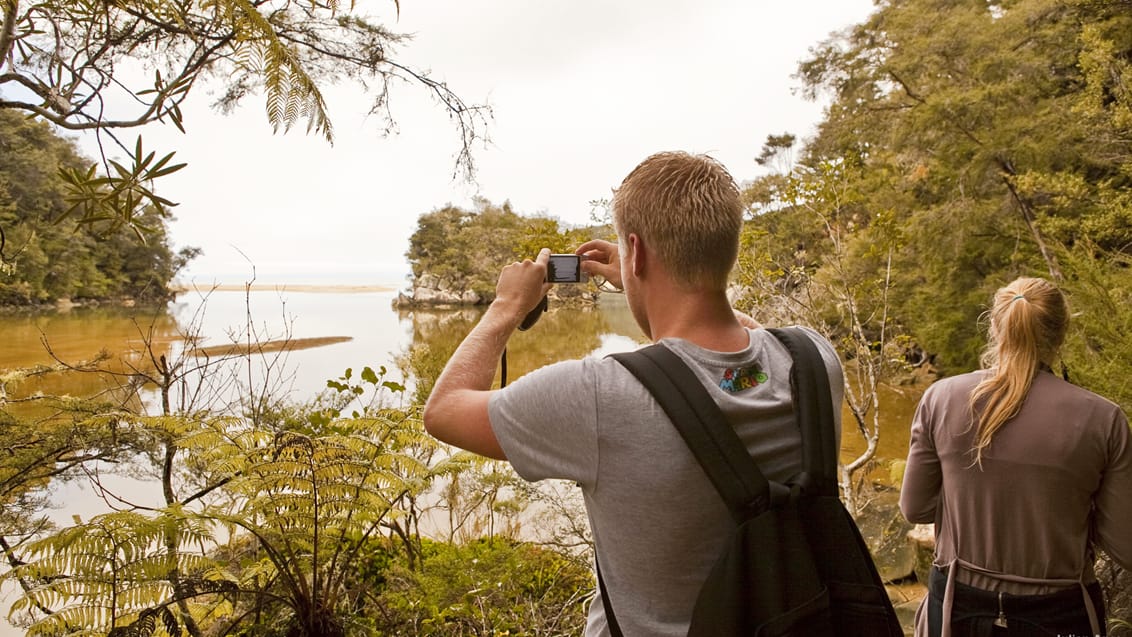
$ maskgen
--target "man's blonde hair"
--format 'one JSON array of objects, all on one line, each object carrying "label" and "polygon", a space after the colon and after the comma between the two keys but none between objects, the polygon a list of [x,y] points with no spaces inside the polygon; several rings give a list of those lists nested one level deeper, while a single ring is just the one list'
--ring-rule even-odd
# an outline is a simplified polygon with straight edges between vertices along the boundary
[{"label": "man's blonde hair", "polygon": [[648,157],[627,176],[614,194],[613,213],[615,228],[620,237],[627,238],[630,233],[636,233],[659,258],[679,285],[724,290],[737,256],[743,208],[738,187],[726,169],[711,157],[680,152],[661,152]]}]

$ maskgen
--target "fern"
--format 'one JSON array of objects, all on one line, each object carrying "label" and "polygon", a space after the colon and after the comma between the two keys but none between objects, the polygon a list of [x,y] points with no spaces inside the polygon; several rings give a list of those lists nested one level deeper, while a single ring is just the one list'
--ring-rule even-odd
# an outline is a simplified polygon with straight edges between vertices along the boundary
[{"label": "fern", "polygon": [[354,584],[362,549],[391,531],[412,552],[420,552],[413,501],[431,489],[433,480],[467,466],[460,454],[433,462],[438,446],[409,413],[378,410],[368,417],[328,422],[323,434],[269,430],[239,418],[144,417],[123,413],[102,413],[86,418],[91,427],[108,427],[176,453],[198,490],[156,511],[125,511],[103,515],[22,545],[23,564],[0,577],[21,582],[25,592],[12,607],[11,617],[33,635],[129,635],[174,634],[191,626],[224,632],[224,626],[254,608],[297,635],[340,634],[365,592]]},{"label": "fern", "polygon": [[272,603],[276,613],[310,633],[327,617],[347,613],[358,593],[346,586],[356,567],[353,562],[361,542],[381,534],[383,527],[406,517],[394,504],[409,489],[422,494],[430,485],[428,464],[421,459],[435,449],[415,419],[373,417],[334,422],[327,430],[351,432],[311,435],[290,431],[281,432],[265,447],[258,437],[254,446],[241,450],[247,459],[246,470],[224,487],[231,498],[229,503],[207,509],[200,514],[241,530],[243,535],[254,538],[256,560],[245,563],[240,572],[240,587],[246,591],[263,591],[254,595],[262,603]]},{"label": "fern", "polygon": [[308,120],[308,131],[317,131],[329,141],[333,142],[333,132],[324,97],[304,66],[299,54],[281,40],[274,25],[249,0],[228,0],[206,4],[221,13],[231,24],[239,42],[237,61],[262,74],[266,100],[266,112],[269,121],[276,130],[289,130],[302,116]]},{"label": "fern", "polygon": [[[11,617],[27,619],[28,635],[151,634],[150,621],[155,628],[159,609],[165,613],[178,596],[171,578],[174,573],[201,574],[215,572],[215,565],[209,557],[189,547],[211,540],[211,523],[186,513],[178,506],[146,515],[135,512],[118,512],[95,517],[90,522],[61,530],[53,535],[28,543],[25,547],[26,563],[12,570],[4,577],[21,579],[26,593],[12,605]],[[179,547],[170,554],[165,545],[172,527],[178,530]],[[163,614],[163,620],[167,625],[172,615]]]}]

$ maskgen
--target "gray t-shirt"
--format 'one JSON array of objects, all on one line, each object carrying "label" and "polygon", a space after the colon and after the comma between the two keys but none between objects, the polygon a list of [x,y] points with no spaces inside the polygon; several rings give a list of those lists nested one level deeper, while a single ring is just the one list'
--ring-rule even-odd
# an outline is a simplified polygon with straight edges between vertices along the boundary
[{"label": "gray t-shirt", "polygon": [[[528,481],[556,478],[577,482],[582,489],[606,585],[617,620],[624,635],[685,635],[698,591],[735,526],[722,501],[662,408],[631,374],[612,358],[588,358],[551,365],[525,376],[493,396],[489,403],[490,420],[498,441],[518,474]],[[793,415],[789,375],[791,360],[786,348],[765,329],[751,330],[748,348],[732,353],[708,351],[682,339],[662,339],[662,343],[684,359],[708,389],[768,479],[782,481],[801,471],[801,440]],[[810,330],[828,367],[836,414],[843,395],[842,371],[837,355],[827,341]],[[597,597],[590,605],[586,636],[609,635],[601,600]]]}]

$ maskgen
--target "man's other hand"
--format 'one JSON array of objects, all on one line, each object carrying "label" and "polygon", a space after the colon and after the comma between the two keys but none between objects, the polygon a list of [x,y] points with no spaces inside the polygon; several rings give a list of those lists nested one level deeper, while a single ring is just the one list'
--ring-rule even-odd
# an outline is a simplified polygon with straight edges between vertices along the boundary
[{"label": "man's other hand", "polygon": [[584,257],[581,263],[581,267],[584,272],[592,276],[600,276],[618,289],[623,289],[618,244],[602,240],[592,240],[583,244],[576,249],[575,253]]}]

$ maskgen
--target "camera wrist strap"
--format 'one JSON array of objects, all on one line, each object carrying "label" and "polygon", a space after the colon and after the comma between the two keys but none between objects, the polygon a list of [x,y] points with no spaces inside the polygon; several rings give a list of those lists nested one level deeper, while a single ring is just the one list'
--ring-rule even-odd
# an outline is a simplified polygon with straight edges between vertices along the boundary
[{"label": "camera wrist strap", "polygon": [[507,381],[507,348],[505,347],[502,354],[501,359],[501,381],[500,388],[506,387]]}]

